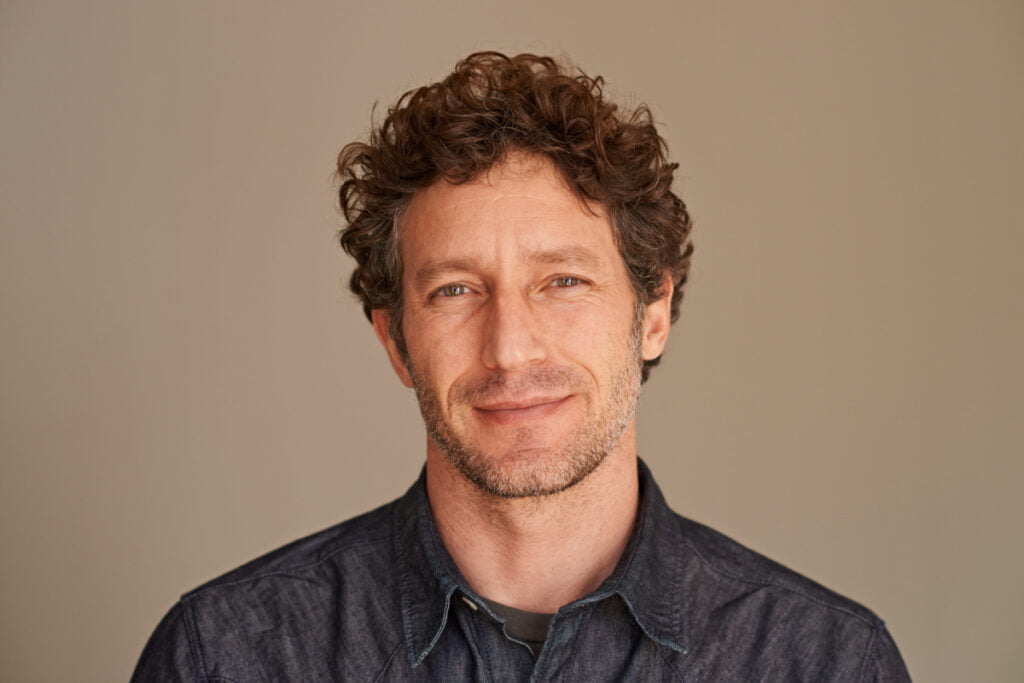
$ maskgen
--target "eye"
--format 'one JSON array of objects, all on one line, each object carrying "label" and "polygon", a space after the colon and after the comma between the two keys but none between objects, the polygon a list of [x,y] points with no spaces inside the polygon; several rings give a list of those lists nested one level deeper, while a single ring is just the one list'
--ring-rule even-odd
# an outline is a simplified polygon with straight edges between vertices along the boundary
[{"label": "eye", "polygon": [[580,278],[571,276],[561,276],[556,278],[552,281],[552,285],[558,288],[569,288],[577,286],[583,281]]},{"label": "eye", "polygon": [[435,296],[445,297],[448,298],[461,296],[469,292],[468,286],[458,283],[453,283],[442,286],[435,292]]}]

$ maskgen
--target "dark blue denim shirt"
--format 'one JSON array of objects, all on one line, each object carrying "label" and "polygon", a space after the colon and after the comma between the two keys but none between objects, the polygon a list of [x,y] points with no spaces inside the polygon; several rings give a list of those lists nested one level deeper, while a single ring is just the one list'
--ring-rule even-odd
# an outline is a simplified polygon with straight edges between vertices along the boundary
[{"label": "dark blue denim shirt", "polygon": [[552,621],[540,656],[505,634],[500,617],[487,608],[467,584],[441,542],[430,511],[423,475],[398,501],[277,550],[183,596],[158,626],[141,656],[133,681],[359,681],[458,680],[501,681],[552,680],[585,681],[909,681],[898,650],[880,620],[867,609],[745,548],[713,530],[676,515],[668,507],[647,468],[640,463],[642,498],[636,527],[616,570],[595,592],[561,608]]}]

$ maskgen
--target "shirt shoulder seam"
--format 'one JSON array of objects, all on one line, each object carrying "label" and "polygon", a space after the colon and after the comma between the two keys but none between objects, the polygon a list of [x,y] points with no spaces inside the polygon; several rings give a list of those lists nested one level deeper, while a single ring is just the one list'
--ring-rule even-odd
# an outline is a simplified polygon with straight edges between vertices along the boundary
[{"label": "shirt shoulder seam", "polygon": [[865,680],[867,669],[869,664],[870,656],[874,650],[878,641],[882,628],[885,627],[877,623],[872,631],[871,637],[865,649],[860,668],[859,674],[857,680],[861,681]]},{"label": "shirt shoulder seam", "polygon": [[733,574],[716,566],[708,560],[698,548],[688,539],[683,538],[683,542],[694,552],[702,564],[715,573],[735,581],[747,584],[776,588],[793,594],[828,609],[842,613],[852,617],[865,624],[873,629],[877,629],[879,621],[877,617],[871,619],[842,606],[833,604],[808,594],[792,586],[769,580],[757,580]]},{"label": "shirt shoulder seam", "polygon": [[197,680],[208,680],[206,672],[205,658],[202,649],[202,644],[199,635],[198,628],[195,622],[195,615],[183,598],[181,601],[182,616],[186,634],[188,640],[190,653],[196,672]]},{"label": "shirt shoulder seam", "polygon": [[265,578],[284,575],[294,572],[307,570],[318,566],[326,562],[339,553],[353,550],[359,548],[387,543],[389,539],[387,535],[383,537],[337,548],[314,560],[303,564],[299,564],[236,579],[221,582],[216,579],[210,584],[197,588],[183,595],[180,600],[185,603],[199,596],[214,590],[243,584]]}]

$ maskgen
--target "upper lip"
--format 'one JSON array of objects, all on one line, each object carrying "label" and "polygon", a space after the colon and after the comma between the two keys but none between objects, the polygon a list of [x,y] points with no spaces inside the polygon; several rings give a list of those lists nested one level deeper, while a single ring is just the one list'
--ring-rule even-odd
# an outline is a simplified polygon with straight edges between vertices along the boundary
[{"label": "upper lip", "polygon": [[509,410],[519,410],[558,402],[566,398],[568,395],[557,395],[555,396],[541,396],[502,400],[476,405],[477,409],[490,411]]}]

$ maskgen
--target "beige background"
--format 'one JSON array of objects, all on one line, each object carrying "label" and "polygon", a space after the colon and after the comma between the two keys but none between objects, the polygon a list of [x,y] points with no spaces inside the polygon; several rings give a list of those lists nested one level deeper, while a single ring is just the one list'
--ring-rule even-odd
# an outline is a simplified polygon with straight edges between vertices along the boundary
[{"label": "beige background", "polygon": [[7,681],[124,681],[151,630],[178,594],[264,551],[398,496],[419,472],[424,440],[412,396],[398,384],[343,282],[349,267],[336,245],[332,159],[342,144],[366,132],[373,102],[389,103],[403,90],[442,76],[461,55],[483,48],[565,54],[608,80],[616,97],[651,103],[681,167],[681,188],[697,222],[694,278],[665,360],[648,385],[640,415],[641,449],[674,507],[870,606],[886,619],[916,679],[924,681],[1024,681],[1024,568],[1022,432],[1024,101],[1024,2],[594,2],[458,3],[98,2],[0,1],[0,6],[0,543],[0,679]]}]

